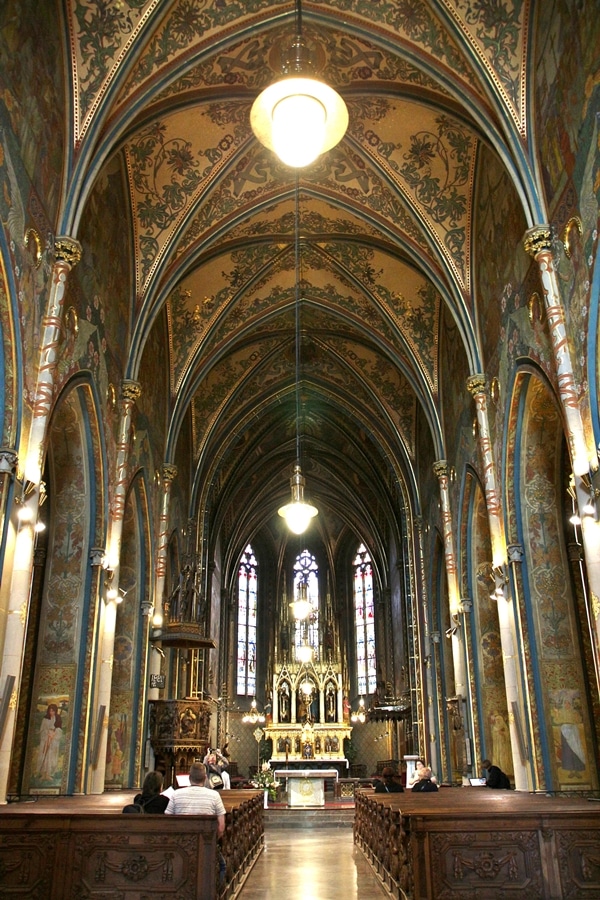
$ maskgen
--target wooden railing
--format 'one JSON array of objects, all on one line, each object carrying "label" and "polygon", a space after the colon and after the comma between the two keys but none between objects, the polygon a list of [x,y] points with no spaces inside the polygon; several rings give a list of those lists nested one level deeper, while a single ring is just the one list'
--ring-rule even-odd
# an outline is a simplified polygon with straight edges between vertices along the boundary
[{"label": "wooden railing", "polygon": [[356,791],[355,842],[363,851],[373,870],[392,896],[404,900],[461,900],[466,896],[497,900],[511,896],[544,900],[600,898],[600,818],[598,806],[583,799],[556,798],[505,791],[459,787],[445,788],[434,794],[379,794],[366,790]]}]

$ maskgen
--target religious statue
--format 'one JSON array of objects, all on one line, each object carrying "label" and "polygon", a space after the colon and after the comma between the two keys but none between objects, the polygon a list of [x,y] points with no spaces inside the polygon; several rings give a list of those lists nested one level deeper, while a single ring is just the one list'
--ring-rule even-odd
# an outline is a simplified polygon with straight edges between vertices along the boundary
[{"label": "religious statue", "polygon": [[290,706],[289,687],[287,682],[283,682],[279,690],[279,694],[278,698],[279,702],[279,722],[286,723],[290,722]]},{"label": "religious statue", "polygon": [[336,718],[336,697],[333,685],[329,684],[326,695],[326,717],[328,722],[333,722]]}]

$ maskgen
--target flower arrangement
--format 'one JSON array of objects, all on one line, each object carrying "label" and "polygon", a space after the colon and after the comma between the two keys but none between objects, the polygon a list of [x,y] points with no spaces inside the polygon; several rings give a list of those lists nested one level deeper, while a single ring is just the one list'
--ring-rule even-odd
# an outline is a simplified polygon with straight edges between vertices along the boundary
[{"label": "flower arrangement", "polygon": [[275,800],[276,796],[276,790],[279,786],[279,782],[275,780],[274,774],[268,762],[263,762],[261,767],[254,778],[251,782],[252,786],[269,792],[269,799]]}]

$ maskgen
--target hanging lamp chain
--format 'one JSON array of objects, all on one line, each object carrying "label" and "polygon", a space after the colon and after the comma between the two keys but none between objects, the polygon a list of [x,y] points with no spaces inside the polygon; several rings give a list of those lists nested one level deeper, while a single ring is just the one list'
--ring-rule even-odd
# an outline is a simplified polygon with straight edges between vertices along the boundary
[{"label": "hanging lamp chain", "polygon": [[297,464],[301,465],[300,452],[300,332],[300,248],[299,207],[299,176],[296,171],[295,180],[295,394],[296,416],[296,456]]}]

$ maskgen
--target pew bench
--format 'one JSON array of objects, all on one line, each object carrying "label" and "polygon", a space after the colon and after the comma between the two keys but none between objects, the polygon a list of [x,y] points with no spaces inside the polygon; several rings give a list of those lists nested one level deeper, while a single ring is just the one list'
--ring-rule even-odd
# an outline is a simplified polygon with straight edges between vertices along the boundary
[{"label": "pew bench", "polygon": [[[0,814],[0,895],[38,900],[106,900],[113,897],[122,900],[168,900],[227,900],[236,897],[263,847],[264,832],[262,791],[222,792],[226,813],[226,830],[219,847],[217,839],[217,818],[213,816],[124,815],[112,809],[100,807],[93,812],[68,811],[70,798],[56,798],[56,812],[48,811],[48,802],[40,812],[31,803],[8,805]],[[219,848],[225,858],[225,879],[219,881]]]},{"label": "pew bench", "polygon": [[594,805],[583,799],[557,798],[506,791],[458,787],[431,794],[379,794],[366,790],[356,791],[354,838],[377,876],[390,895],[401,900],[464,900],[466,896],[497,900],[510,896],[552,900],[571,898],[597,900],[600,896],[600,818]]}]

